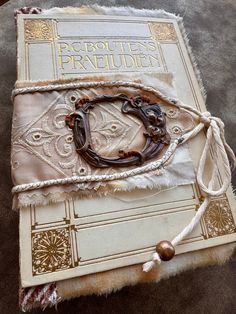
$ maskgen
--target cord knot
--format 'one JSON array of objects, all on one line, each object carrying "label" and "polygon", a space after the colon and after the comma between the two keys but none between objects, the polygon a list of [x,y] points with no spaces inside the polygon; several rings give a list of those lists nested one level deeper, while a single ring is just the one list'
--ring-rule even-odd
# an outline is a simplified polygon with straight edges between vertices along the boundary
[{"label": "cord knot", "polygon": [[212,117],[211,118],[211,113],[207,111],[202,113],[201,114],[199,118],[199,121],[204,124],[208,126],[210,125]]},{"label": "cord knot", "polygon": [[161,264],[161,259],[158,253],[156,251],[154,254],[153,252],[152,260],[143,264],[143,271],[145,272],[149,272],[156,264],[159,265]]}]

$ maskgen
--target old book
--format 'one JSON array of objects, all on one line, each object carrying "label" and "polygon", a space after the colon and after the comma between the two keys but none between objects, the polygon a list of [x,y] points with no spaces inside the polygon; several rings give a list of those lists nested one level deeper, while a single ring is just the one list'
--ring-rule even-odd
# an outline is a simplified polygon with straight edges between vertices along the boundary
[{"label": "old book", "polygon": [[[163,239],[174,237],[192,218],[202,201],[202,197],[196,182],[160,192],[155,189],[137,190],[78,200],[69,200],[44,206],[26,206],[20,210],[20,250],[21,282],[23,287],[27,287],[105,271],[145,262],[151,258],[158,238]],[[18,36],[17,59],[18,81],[40,80],[44,81],[74,78],[78,76],[121,73],[135,76],[144,73],[172,73],[174,77],[174,85],[178,98],[202,112],[206,110],[204,99],[195,70],[187,49],[185,40],[175,18],[154,18],[150,17],[62,14],[48,14],[37,15],[18,15],[17,22]],[[236,241],[236,209],[231,187],[223,196],[212,200],[199,226],[175,249],[178,255]],[[188,144],[195,167],[197,166],[205,139],[203,133]],[[222,179],[219,171],[218,177],[219,183]],[[38,154],[37,148],[30,148]]]}]

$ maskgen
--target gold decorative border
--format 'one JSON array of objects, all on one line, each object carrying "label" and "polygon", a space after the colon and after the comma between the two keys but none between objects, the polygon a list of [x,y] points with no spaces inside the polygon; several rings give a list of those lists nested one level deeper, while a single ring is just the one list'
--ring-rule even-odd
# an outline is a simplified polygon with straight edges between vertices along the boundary
[{"label": "gold decorative border", "polygon": [[212,238],[220,236],[228,235],[229,234],[236,233],[236,227],[230,206],[229,202],[228,202],[227,198],[223,198],[223,199],[212,200],[209,205],[204,215],[203,219],[205,223],[208,238]]},{"label": "gold decorative border", "polygon": [[[71,224],[69,218],[67,227],[59,226],[57,227],[52,225],[50,229],[33,231],[32,229],[32,272],[33,276],[43,275],[43,274],[66,270],[76,267],[79,265],[85,265],[98,262],[111,257],[108,256],[99,258],[99,260],[90,260],[84,261],[80,258],[77,245],[76,234],[78,231],[83,229],[83,225],[77,225],[76,221]],[[212,200],[205,213],[201,225],[203,224],[202,235],[205,239],[228,235],[236,232],[236,227],[229,203],[226,197]],[[74,211],[73,204],[71,209],[73,212],[74,219],[79,218]],[[204,239],[202,237],[198,237],[190,242]]]},{"label": "gold decorative border", "polygon": [[25,25],[25,40],[53,40],[54,38],[53,31],[52,20],[48,19],[41,19],[43,20],[37,19],[33,20],[29,19],[24,21]]},{"label": "gold decorative border", "polygon": [[150,30],[153,37],[158,41],[177,41],[177,36],[174,25],[171,23],[163,23],[156,22],[152,23],[149,23]]},{"label": "gold decorative border", "polygon": [[72,258],[72,254],[70,228],[66,227],[67,228],[61,228],[43,231],[37,232],[32,234],[32,272],[34,276],[39,275],[45,273],[68,269],[73,267]]}]

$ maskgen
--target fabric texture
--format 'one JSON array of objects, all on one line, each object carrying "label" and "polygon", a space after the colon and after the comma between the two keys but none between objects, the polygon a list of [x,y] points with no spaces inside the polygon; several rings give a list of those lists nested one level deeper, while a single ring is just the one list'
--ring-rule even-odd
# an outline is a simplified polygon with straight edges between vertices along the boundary
[{"label": "fabric texture", "polygon": [[[82,98],[92,98],[98,95],[108,95],[125,94],[131,97],[143,94],[161,105],[162,111],[166,113],[166,120],[167,130],[172,140],[192,129],[194,125],[193,117],[186,111],[176,108],[163,99],[159,99],[154,95],[133,88],[117,87],[100,87],[94,88],[31,93],[17,95],[14,99],[14,107],[12,141],[12,173],[13,181],[16,185],[53,179],[65,178],[75,176],[114,174],[125,171],[126,167],[105,169],[92,167],[77,153],[73,138],[72,130],[65,125],[65,117],[74,110],[75,100]],[[96,194],[104,195],[108,192],[138,188],[157,188],[161,190],[179,185],[194,183],[194,170],[187,146],[180,148],[170,161],[165,166],[150,173],[144,173],[134,177],[108,182],[80,183],[60,186],[60,185],[20,193],[15,196],[14,208],[32,205],[45,205],[51,202],[56,202],[73,198],[86,197],[89,190],[89,196]],[[90,113],[89,121],[93,148],[102,156],[116,156],[120,150],[127,151],[131,150],[140,151],[145,144],[145,130],[141,121],[135,117],[128,115],[124,115],[121,111],[121,102],[98,104]],[[158,74],[146,75],[142,74],[139,79],[136,77],[135,81],[147,84],[163,91],[170,98],[174,93],[171,74]],[[84,77],[81,81],[118,80],[120,75]],[[122,75],[122,80],[135,80],[132,75]],[[26,86],[18,81],[17,86]]]}]

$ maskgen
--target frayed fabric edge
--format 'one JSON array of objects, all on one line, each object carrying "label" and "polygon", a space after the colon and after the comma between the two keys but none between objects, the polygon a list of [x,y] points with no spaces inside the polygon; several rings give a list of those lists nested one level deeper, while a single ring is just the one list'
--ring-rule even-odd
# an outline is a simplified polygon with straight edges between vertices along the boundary
[{"label": "frayed fabric edge", "polygon": [[[44,206],[57,203],[68,200],[73,200],[92,199],[96,197],[103,197],[109,194],[114,194],[117,192],[127,192],[137,190],[143,190],[147,189],[152,190],[157,189],[159,194],[160,193],[175,187],[180,186],[192,184],[194,183],[194,178],[178,180],[178,184],[171,184],[170,182],[166,182],[164,186],[160,186],[159,182],[155,182],[155,178],[158,174],[152,175],[148,174],[139,178],[135,178],[131,177],[121,182],[121,180],[115,182],[110,186],[102,187],[97,190],[84,190],[78,189],[77,191],[63,192],[55,192],[43,194],[44,193],[29,195],[25,195],[17,197],[15,194],[13,204],[13,210],[22,209],[31,205],[38,206]],[[137,184],[136,180],[142,181],[142,183],[138,185]]]}]

